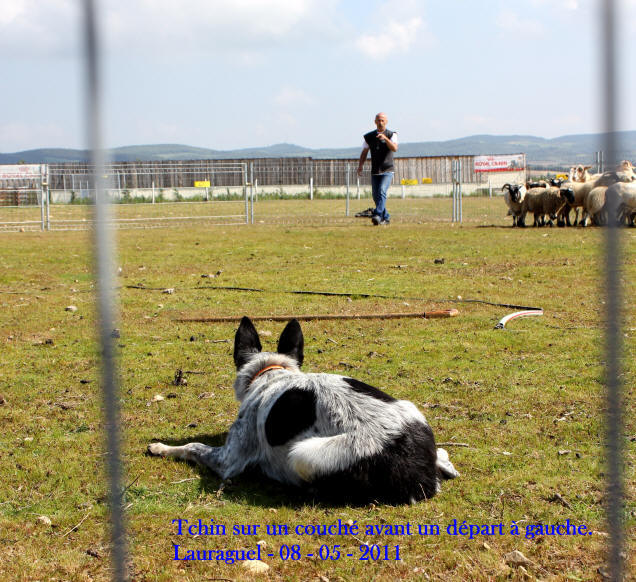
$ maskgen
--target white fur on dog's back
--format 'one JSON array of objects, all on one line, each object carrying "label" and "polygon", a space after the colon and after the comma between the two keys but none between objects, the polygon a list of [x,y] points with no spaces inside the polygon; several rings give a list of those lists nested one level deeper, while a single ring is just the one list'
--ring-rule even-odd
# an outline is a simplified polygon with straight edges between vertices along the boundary
[{"label": "white fur on dog's back", "polygon": [[426,424],[426,419],[412,403],[407,401],[386,402],[353,390],[344,377],[328,374],[304,374],[306,388],[314,391],[317,399],[317,416],[315,424],[319,436],[305,436],[290,444],[288,462],[296,474],[304,481],[310,481],[317,477],[344,470],[360,460],[382,453],[388,444],[403,433],[405,425],[415,422]]}]

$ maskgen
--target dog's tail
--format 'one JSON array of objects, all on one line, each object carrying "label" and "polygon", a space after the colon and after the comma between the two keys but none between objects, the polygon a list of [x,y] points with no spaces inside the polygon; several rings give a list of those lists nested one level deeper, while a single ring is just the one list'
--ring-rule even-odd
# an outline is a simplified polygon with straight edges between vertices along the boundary
[{"label": "dog's tail", "polygon": [[[371,440],[361,441],[355,433],[343,433],[334,436],[326,437],[314,437],[297,442],[291,449],[289,453],[289,461],[292,468],[303,481],[310,482],[321,476],[332,474],[346,469],[362,458],[369,457],[381,451],[382,443]],[[438,477],[438,483],[444,480],[456,478],[460,474],[453,465],[446,450],[438,447],[437,452],[436,466]]]},{"label": "dog's tail", "polygon": [[291,449],[289,453],[289,460],[292,467],[302,480],[309,482],[320,476],[334,473],[345,469],[362,457],[375,453],[377,451],[359,451],[359,443],[352,433],[343,433],[334,436],[326,437],[314,437],[297,442]]}]

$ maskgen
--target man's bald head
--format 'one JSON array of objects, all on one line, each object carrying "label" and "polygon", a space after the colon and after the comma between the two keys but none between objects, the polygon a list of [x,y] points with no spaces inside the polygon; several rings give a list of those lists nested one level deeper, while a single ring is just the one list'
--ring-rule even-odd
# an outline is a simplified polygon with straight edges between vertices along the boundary
[{"label": "man's bald head", "polygon": [[381,132],[385,130],[387,125],[387,117],[385,113],[381,112],[376,114],[375,118],[375,122],[377,129]]}]

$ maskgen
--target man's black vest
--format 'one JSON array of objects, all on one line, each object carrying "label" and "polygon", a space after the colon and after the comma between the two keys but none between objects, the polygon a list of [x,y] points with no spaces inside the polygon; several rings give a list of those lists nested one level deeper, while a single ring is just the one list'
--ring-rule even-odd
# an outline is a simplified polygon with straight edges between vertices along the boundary
[{"label": "man's black vest", "polygon": [[[372,164],[372,174],[379,174],[394,171],[393,157],[393,153],[384,142],[378,139],[378,130],[373,130],[363,136],[365,141],[369,146]],[[394,132],[387,129],[383,132],[390,141]]]}]

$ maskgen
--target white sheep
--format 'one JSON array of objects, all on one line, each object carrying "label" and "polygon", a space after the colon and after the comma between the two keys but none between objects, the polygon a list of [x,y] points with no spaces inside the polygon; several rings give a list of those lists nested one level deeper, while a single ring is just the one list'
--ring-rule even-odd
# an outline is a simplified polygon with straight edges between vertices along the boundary
[{"label": "white sheep", "polygon": [[593,224],[600,225],[607,223],[607,212],[605,207],[606,201],[606,192],[608,188],[616,185],[618,190],[622,192],[617,184],[632,184],[636,179],[636,174],[631,162],[625,160],[618,165],[616,171],[606,172],[596,179],[590,182],[594,187],[585,194],[583,208],[584,206],[581,222],[581,226],[586,226],[588,215],[591,219]]},{"label": "white sheep", "polygon": [[[573,202],[568,204],[562,211],[562,215],[569,227],[570,225],[569,213],[570,209],[574,209],[576,213],[575,219],[573,225],[576,226],[578,221],[578,208],[583,209],[580,225],[585,226],[587,222],[587,217],[591,216],[593,221],[596,223],[597,219],[596,215],[600,213],[603,208],[599,208],[600,199],[604,199],[604,192],[598,191],[594,193],[587,205],[593,214],[585,207],[587,198],[595,188],[602,187],[606,188],[618,182],[631,182],[636,180],[636,174],[630,162],[622,162],[616,171],[610,171],[600,174],[590,175],[586,182],[574,181],[569,181],[564,183],[561,188],[571,190],[574,198]],[[604,217],[601,213],[597,218],[603,222]],[[587,167],[579,166],[584,169],[584,173],[587,172]]]},{"label": "white sheep", "polygon": [[506,182],[502,188],[504,195],[504,200],[509,209],[508,214],[513,216],[513,227],[520,225],[519,224],[519,219],[522,209],[522,203],[526,194],[526,187],[522,184],[516,184],[512,185]]},{"label": "white sheep", "polygon": [[[576,181],[566,181],[561,186],[561,190],[569,190],[572,194],[572,202],[569,202],[564,206],[559,215],[559,220],[564,222],[568,226],[576,226],[579,218],[579,208],[583,207],[585,198],[589,192],[593,189],[593,182],[591,181],[586,182]],[[571,209],[575,210],[575,215],[574,222],[571,222],[569,214]]]},{"label": "white sheep", "polygon": [[618,196],[619,208],[618,220],[633,226],[636,218],[636,182],[627,183],[623,182],[617,182],[608,188],[606,194],[606,199],[613,195]]},{"label": "white sheep", "polygon": [[[565,206],[562,210],[559,216],[559,223],[563,222],[568,226],[576,226],[579,220],[579,208],[583,208],[585,198],[593,188],[593,183],[603,174],[591,174],[587,171],[593,166],[585,166],[580,164],[570,168],[569,177],[568,181],[563,184],[562,188],[571,188],[574,194],[574,202]],[[570,222],[570,209],[575,211],[574,223]],[[578,185],[578,184],[588,184],[584,187]],[[570,184],[577,184],[573,186]]]},{"label": "white sheep", "polygon": [[591,176],[588,171],[592,166],[577,165],[576,167],[570,169],[570,180],[577,182],[585,182],[590,180]]},{"label": "white sheep", "polygon": [[[599,173],[591,174],[587,171],[593,166],[588,166],[578,165],[578,166],[570,168],[569,181],[582,182],[586,182],[598,180],[602,176],[610,175],[614,172],[610,171],[603,173]],[[616,167],[615,173],[621,174],[624,173],[627,178],[634,173],[634,168],[632,164],[629,160],[623,160]],[[628,179],[622,178],[618,181],[631,181]]]},{"label": "white sheep", "polygon": [[580,226],[585,227],[587,223],[587,217],[589,216],[593,224],[600,226],[607,223],[607,213],[605,208],[607,186],[596,186],[587,194],[584,201],[582,217]]}]

